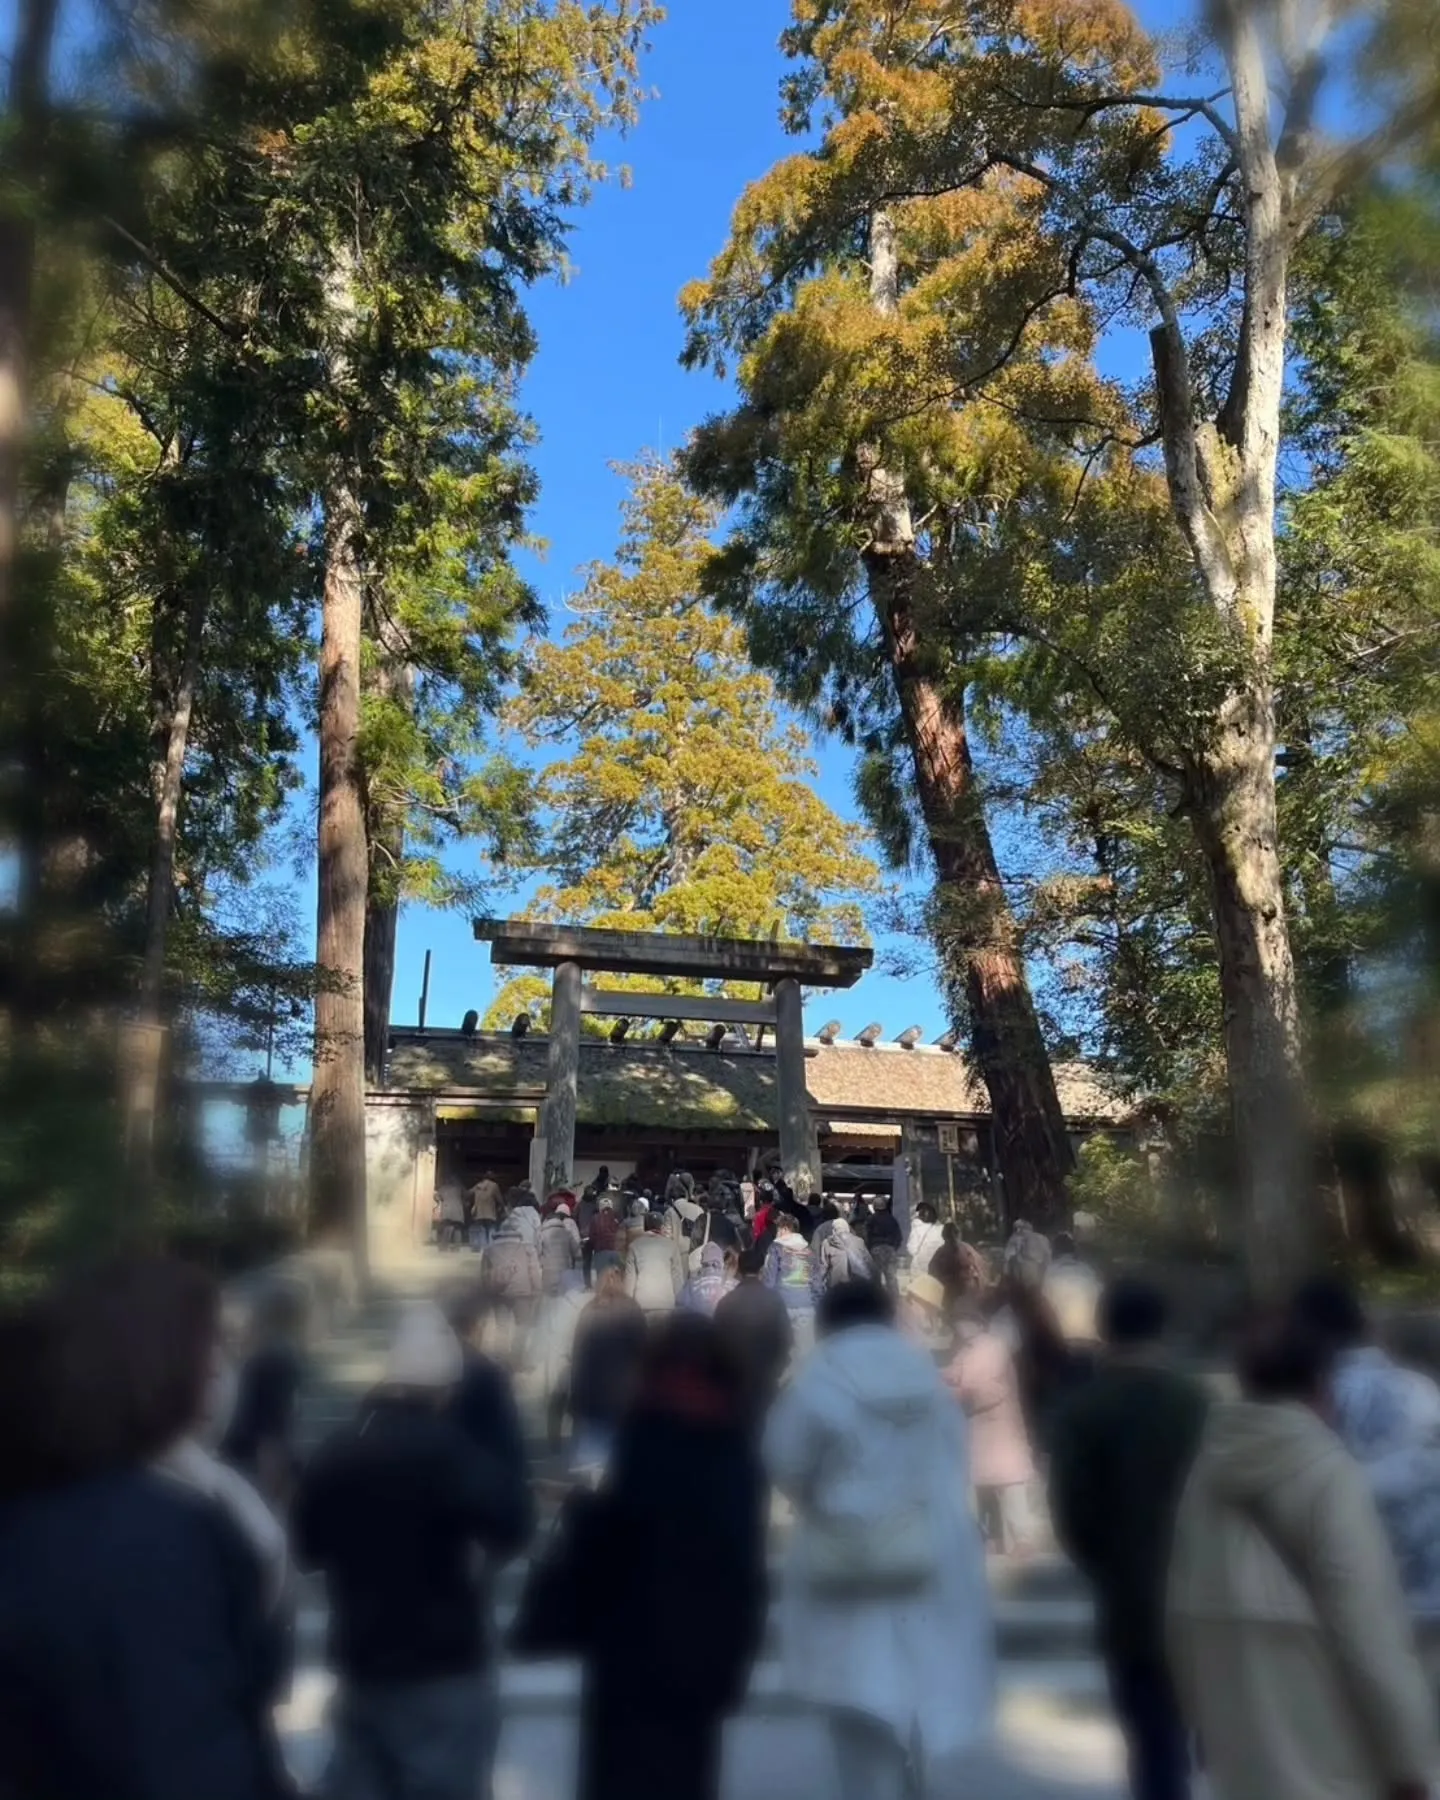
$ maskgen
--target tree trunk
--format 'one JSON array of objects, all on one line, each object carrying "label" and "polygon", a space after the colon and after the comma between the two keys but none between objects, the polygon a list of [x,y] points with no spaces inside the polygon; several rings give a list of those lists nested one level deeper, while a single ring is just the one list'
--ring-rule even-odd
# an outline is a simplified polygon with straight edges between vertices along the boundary
[{"label": "tree trunk", "polygon": [[1006,1225],[1024,1217],[1042,1231],[1067,1228],[1071,1218],[1066,1184],[1074,1166],[1073,1153],[1028,982],[1017,929],[1002,882],[979,795],[963,715],[945,703],[924,673],[913,619],[893,579],[899,570],[889,572],[884,614],[895,682],[912,756],[923,817],[946,908],[941,924],[954,949],[941,945],[944,958],[960,965],[972,1028],[972,1048],[990,1096],[996,1158],[1002,1179]]},{"label": "tree trunk", "polygon": [[[405,847],[405,819],[397,804],[385,804],[369,791],[367,808],[368,880],[365,926],[365,1067],[367,1079],[376,1084],[383,1082],[392,1004],[402,867]],[[374,676],[375,688],[383,696],[407,708],[414,704],[415,670],[409,659],[409,633],[386,617],[376,624],[374,632],[381,654]]]},{"label": "tree trunk", "polygon": [[372,894],[367,901],[364,928],[364,1060],[366,1081],[376,1086],[383,1082],[387,1055],[398,924],[398,904],[379,900]]},{"label": "tree trunk", "polygon": [[[15,565],[18,552],[22,453],[28,407],[28,357],[35,262],[34,212],[49,99],[49,71],[59,0],[21,0],[17,15],[7,103],[11,142],[11,179],[19,184],[0,212],[0,620],[7,619],[14,596]],[[10,662],[10,644],[4,644],[5,664]]]},{"label": "tree trunk", "polygon": [[127,1031],[123,1101],[127,1151],[138,1176],[149,1177],[154,1170],[154,1137],[164,1053],[163,987],[185,763],[196,689],[198,685],[207,601],[203,590],[195,590],[187,604],[181,668],[168,723],[165,756],[156,778],[156,827],[148,882],[146,939],[140,979],[138,1017]]},{"label": "tree trunk", "polygon": [[147,931],[140,986],[141,1015],[159,1022],[169,918],[171,907],[185,760],[199,674],[207,604],[205,593],[197,590],[187,603],[182,664],[170,717],[163,766],[158,770],[156,829],[147,893]]},{"label": "tree trunk", "polygon": [[1313,1261],[1318,1245],[1318,1198],[1302,1072],[1298,993],[1285,913],[1276,823],[1273,712],[1252,694],[1248,709],[1232,708],[1228,754],[1212,760],[1197,776],[1193,820],[1210,875],[1222,995],[1228,1080],[1244,1204],[1244,1245],[1249,1278],[1257,1297],[1281,1298]]},{"label": "tree trunk", "polygon": [[[969,1008],[974,1053],[990,1095],[996,1158],[1002,1178],[1007,1224],[1024,1217],[1043,1231],[1069,1223],[1067,1180],[1073,1169],[1073,1155],[1027,978],[1017,928],[1004,890],[978,792],[963,713],[945,702],[928,672],[915,615],[914,590],[921,569],[911,511],[902,480],[871,454],[865,470],[872,504],[871,539],[864,556],[871,597],[885,636],[931,850],[938,873]],[[892,220],[882,211],[872,215],[870,231],[871,297],[879,312],[893,314],[900,298],[898,256]]]},{"label": "tree trunk", "polygon": [[363,1274],[366,1258],[363,973],[368,862],[359,738],[363,585],[359,554],[359,509],[351,489],[340,481],[327,498],[326,556],[320,661],[317,963],[319,980],[315,1006],[315,1045],[310,1110],[311,1236],[348,1247]]}]

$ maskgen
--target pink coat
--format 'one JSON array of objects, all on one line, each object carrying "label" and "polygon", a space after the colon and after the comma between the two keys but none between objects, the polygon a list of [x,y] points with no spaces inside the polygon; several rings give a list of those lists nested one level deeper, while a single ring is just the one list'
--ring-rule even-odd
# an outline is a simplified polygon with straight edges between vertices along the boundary
[{"label": "pink coat", "polygon": [[1034,1477],[1035,1469],[1023,1416],[1013,1358],[1007,1345],[994,1332],[984,1331],[961,1344],[943,1377],[968,1417],[971,1478],[976,1487],[998,1487],[1027,1482]]}]

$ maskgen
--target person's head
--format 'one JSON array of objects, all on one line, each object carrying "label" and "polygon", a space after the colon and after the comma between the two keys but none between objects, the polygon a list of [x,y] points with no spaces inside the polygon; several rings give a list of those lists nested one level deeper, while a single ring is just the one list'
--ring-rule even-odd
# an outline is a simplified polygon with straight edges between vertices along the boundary
[{"label": "person's head", "polygon": [[572,1218],[572,1208],[569,1202],[563,1200],[555,1206],[555,1216],[567,1219]]},{"label": "person's head", "polygon": [[712,1240],[701,1248],[700,1261],[702,1270],[716,1275],[724,1271],[725,1253],[723,1247]]},{"label": "person's head", "polygon": [[892,1208],[893,1198],[892,1194],[881,1193],[874,1196],[873,1205],[876,1211],[887,1211]]},{"label": "person's head", "polygon": [[403,1312],[388,1348],[381,1387],[392,1397],[436,1407],[443,1405],[463,1375],[463,1355],[460,1340],[436,1302],[429,1300],[412,1301]]},{"label": "person's head", "polygon": [[1247,1400],[1263,1403],[1298,1402],[1323,1413],[1327,1405],[1329,1379],[1334,1357],[1334,1345],[1321,1333],[1290,1310],[1265,1313],[1252,1320],[1242,1334],[1236,1360],[1241,1390]]},{"label": "person's head", "polygon": [[647,1210],[644,1215],[644,1228],[647,1233],[656,1234],[663,1231],[665,1223],[664,1216],[660,1212]]},{"label": "person's head", "polygon": [[461,1344],[477,1348],[489,1311],[488,1299],[483,1289],[476,1285],[468,1284],[455,1292],[447,1301],[445,1311],[451,1328]]},{"label": "person's head", "polygon": [[829,1289],[821,1297],[816,1309],[815,1322],[817,1337],[826,1338],[860,1325],[893,1325],[895,1314],[894,1305],[889,1294],[880,1283],[852,1279]]},{"label": "person's head", "polygon": [[842,1217],[840,1206],[832,1199],[826,1199],[823,1203],[821,1209],[822,1221],[830,1222]]},{"label": "person's head", "polygon": [[610,1172],[607,1165],[601,1165],[595,1179],[595,1186],[602,1191],[610,1185]]},{"label": "person's head", "polygon": [[919,1221],[926,1224],[933,1224],[937,1222],[938,1215],[934,1206],[927,1202],[921,1202],[916,1209],[916,1216]]},{"label": "person's head", "polygon": [[1074,1257],[1076,1253],[1076,1241],[1072,1233],[1065,1231],[1055,1233],[1052,1246],[1057,1257]]},{"label": "person's head", "polygon": [[615,1252],[603,1252],[595,1257],[592,1266],[596,1297],[605,1300],[611,1300],[624,1295],[625,1289],[625,1273],[623,1260]]},{"label": "person's head", "polygon": [[959,1240],[958,1228],[953,1222],[946,1222],[942,1228],[942,1242],[948,1246],[956,1246]]},{"label": "person's head", "polygon": [[642,1222],[650,1211],[647,1201],[642,1197],[637,1197],[631,1202],[629,1210],[629,1218]]},{"label": "person's head", "polygon": [[758,1245],[753,1245],[739,1252],[739,1273],[742,1280],[752,1280],[760,1278],[764,1271],[766,1256],[764,1248]]},{"label": "person's head", "polygon": [[739,1417],[743,1398],[742,1371],[729,1345],[708,1317],[686,1311],[667,1316],[651,1334],[642,1366],[636,1411],[678,1417],[699,1425],[730,1424]]},{"label": "person's head", "polygon": [[146,1462],[201,1426],[217,1371],[220,1300],[218,1287],[206,1273],[175,1258],[157,1256],[117,1259],[76,1274],[54,1293],[43,1309],[43,1330],[48,1345],[41,1390],[50,1414],[45,1436],[53,1441],[55,1473],[76,1476]]},{"label": "person's head", "polygon": [[1292,1308],[1295,1318],[1328,1341],[1337,1353],[1352,1349],[1366,1342],[1371,1335],[1369,1321],[1357,1291],[1351,1284],[1338,1277],[1317,1277],[1305,1283],[1297,1292]]},{"label": "person's head", "polygon": [[1168,1323],[1168,1306],[1164,1295],[1154,1284],[1136,1276],[1121,1276],[1108,1284],[1101,1296],[1097,1312],[1097,1324],[1101,1340],[1113,1350],[1125,1351],[1139,1349],[1156,1344],[1162,1337]]}]

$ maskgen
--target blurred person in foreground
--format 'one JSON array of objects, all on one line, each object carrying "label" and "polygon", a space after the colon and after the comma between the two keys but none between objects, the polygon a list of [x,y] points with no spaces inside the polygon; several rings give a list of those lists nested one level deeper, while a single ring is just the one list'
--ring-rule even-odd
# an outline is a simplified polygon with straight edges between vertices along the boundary
[{"label": "blurred person in foreground", "polygon": [[538,1216],[527,1206],[502,1221],[481,1259],[482,1284],[493,1305],[497,1318],[505,1322],[509,1361],[516,1366],[523,1361],[543,1283],[542,1269],[537,1251],[528,1238],[518,1219]]},{"label": "blurred person in foreground", "polygon": [[787,1688],[827,1712],[843,1800],[895,1800],[924,1794],[936,1763],[964,1752],[988,1731],[993,1701],[993,1630],[983,1551],[969,1503],[965,1422],[929,1357],[895,1329],[892,1301],[876,1284],[848,1282],[825,1294],[818,1311],[816,1347],[771,1409],[764,1450],[774,1484],[796,1508],[779,1609]]},{"label": "blurred person in foreground", "polygon": [[1295,1300],[1295,1315],[1329,1344],[1335,1359],[1331,1379],[1331,1422],[1346,1447],[1364,1469],[1395,1556],[1406,1600],[1432,1679],[1440,1672],[1440,1389],[1428,1375],[1396,1364],[1377,1343],[1358,1295],[1350,1284],[1333,1278],[1317,1278],[1301,1289]]},{"label": "blurred person in foreground", "polygon": [[715,1324],[740,1369],[747,1402],[752,1418],[758,1422],[764,1417],[778,1391],[791,1357],[793,1334],[790,1311],[779,1293],[766,1285],[763,1279],[767,1251],[757,1244],[740,1253],[737,1284],[720,1299],[714,1314]]},{"label": "blurred person in foreground", "polygon": [[250,1345],[238,1371],[235,1404],[220,1444],[222,1457],[249,1480],[275,1509],[282,1511],[288,1506],[299,1471],[300,1460],[295,1438],[297,1405],[305,1371],[301,1352],[304,1318],[303,1299],[293,1286],[278,1282],[262,1295],[256,1306],[250,1333]]},{"label": "blurred person in foreground", "polygon": [[1053,1423],[1049,1476],[1052,1522],[1060,1544],[1095,1590],[1099,1641],[1115,1710],[1127,1741],[1131,1790],[1136,1800],[1185,1800],[1191,1782],[1187,1735],[1166,1663],[1164,1636],[1165,1584],[1176,1511],[1205,1426],[1206,1397],[1197,1383],[1167,1366],[1162,1347],[1168,1308],[1160,1291],[1140,1278],[1121,1278],[1104,1291],[1097,1316],[1105,1354],[1089,1382],[1061,1401]]},{"label": "blurred person in foreground", "polygon": [[72,1280],[34,1314],[6,1324],[0,1343],[0,1403],[6,1447],[0,1520],[0,1793],[22,1800],[276,1800],[289,1793],[270,1719],[284,1667],[279,1610],[286,1564],[284,1532],[255,1489],[208,1448],[223,1420],[218,1352],[219,1296],[208,1275],[167,1258],[108,1263]]},{"label": "blurred person in foreground", "polygon": [[970,1471],[981,1524],[989,1546],[999,1554],[1020,1556],[1028,1551],[1034,1536],[1028,1490],[1036,1472],[1020,1399],[1011,1349],[1000,1335],[991,1330],[978,1304],[964,1303],[955,1314],[955,1353],[944,1373],[945,1382],[966,1415],[969,1426]]},{"label": "blurred person in foreground", "polygon": [[626,1293],[625,1270],[617,1254],[600,1253],[594,1263],[595,1291],[577,1321],[570,1362],[569,1403],[573,1429],[572,1468],[577,1477],[594,1482],[606,1468],[619,1425],[634,1394],[647,1340],[646,1320],[637,1302]]},{"label": "blurred person in foreground", "polygon": [[1091,1344],[1097,1342],[1099,1310],[1104,1285],[1097,1271],[1081,1257],[1073,1234],[1061,1231],[1054,1236],[1054,1257],[1044,1277],[1043,1288],[1068,1343]]},{"label": "blurred person in foreground", "polygon": [[533,1528],[533,1503],[521,1469],[473,1441],[450,1412],[466,1371],[461,1345],[437,1306],[425,1301],[408,1307],[391,1342],[383,1383],[365,1402],[356,1421],[332,1436],[315,1455],[301,1484],[293,1516],[297,1561],[324,1573],[331,1612],[330,1655],[338,1680],[334,1750],[320,1790],[330,1800],[385,1794],[440,1800],[487,1800],[500,1718],[489,1665],[488,1590],[474,1553],[498,1562],[520,1551]]},{"label": "blurred person in foreground", "polygon": [[452,1298],[447,1308],[448,1319],[462,1350],[461,1376],[451,1398],[450,1416],[473,1444],[499,1464],[511,1482],[528,1487],[529,1470],[523,1425],[508,1372],[481,1348],[490,1305],[482,1287],[472,1283]]},{"label": "blurred person in foreground", "polygon": [[1006,1278],[1001,1290],[1001,1310],[995,1315],[994,1326],[1011,1344],[1031,1441],[1043,1452],[1048,1452],[1054,1419],[1071,1395],[1087,1383],[1096,1365],[1093,1347],[1069,1343],[1053,1307],[1039,1285],[1013,1277]]},{"label": "blurred person in foreground", "polygon": [[585,1654],[581,1712],[581,1800],[719,1800],[723,1720],[742,1702],[766,1617],[765,1533],[768,1496],[763,1469],[747,1424],[739,1373],[709,1319],[678,1313],[655,1327],[635,1396],[615,1444],[604,1488],[595,1500],[597,1536],[618,1549],[612,1583],[595,1567],[602,1588]]},{"label": "blurred person in foreground", "polygon": [[1291,1316],[1260,1321],[1248,1333],[1237,1362],[1243,1399],[1213,1405],[1177,1517],[1169,1581],[1167,1633],[1175,1682],[1186,1719],[1195,1728],[1214,1800],[1424,1800],[1437,1767],[1436,1707],[1412,1638],[1393,1558],[1364,1473],[1326,1422],[1330,1351],[1325,1341]]}]

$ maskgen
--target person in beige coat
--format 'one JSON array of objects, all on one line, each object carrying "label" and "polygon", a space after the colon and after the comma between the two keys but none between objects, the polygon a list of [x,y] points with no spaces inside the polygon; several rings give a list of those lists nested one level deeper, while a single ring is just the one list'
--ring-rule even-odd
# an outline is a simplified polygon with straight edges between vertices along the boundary
[{"label": "person in beige coat", "polygon": [[1437,1765],[1436,1709],[1414,1645],[1392,1555],[1365,1477],[1323,1418],[1329,1361],[1323,1342],[1294,1321],[1279,1321],[1252,1333],[1241,1359],[1242,1400],[1214,1407],[1178,1512],[1169,1577],[1167,1632],[1172,1669],[1182,1708],[1197,1736],[1216,1800],[1423,1800]]}]

